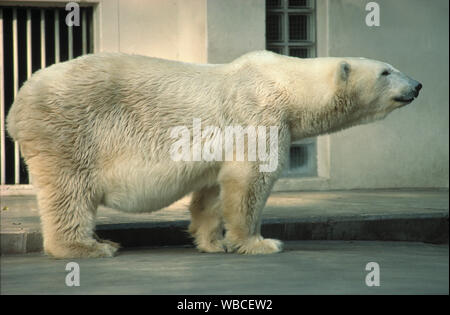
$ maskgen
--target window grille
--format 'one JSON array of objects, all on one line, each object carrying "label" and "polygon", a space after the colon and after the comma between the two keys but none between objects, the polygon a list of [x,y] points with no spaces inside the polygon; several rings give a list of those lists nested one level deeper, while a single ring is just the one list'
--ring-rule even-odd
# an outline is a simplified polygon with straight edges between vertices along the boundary
[{"label": "window grille", "polygon": [[0,6],[0,87],[1,93],[0,97],[1,149],[1,159],[0,176],[2,185],[19,184],[29,184],[29,177],[23,160],[20,155],[19,146],[6,134],[5,125],[5,118],[21,85],[30,77],[33,72],[59,62],[65,61],[93,51],[93,7],[80,7],[80,26],[66,26],[65,19],[68,12],[62,7]]},{"label": "window grille", "polygon": [[[277,53],[302,58],[316,57],[315,18],[315,0],[266,0],[266,49]],[[317,176],[317,153],[316,138],[311,138],[300,141],[293,144],[290,149],[289,160],[283,175],[287,176]]]}]

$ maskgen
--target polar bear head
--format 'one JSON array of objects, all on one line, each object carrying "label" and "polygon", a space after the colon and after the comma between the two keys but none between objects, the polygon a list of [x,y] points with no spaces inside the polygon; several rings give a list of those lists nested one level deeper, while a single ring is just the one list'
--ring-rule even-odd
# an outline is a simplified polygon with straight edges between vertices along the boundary
[{"label": "polar bear head", "polygon": [[419,94],[423,84],[407,76],[389,64],[379,61],[361,58],[345,58],[341,60],[337,60],[336,86],[337,88],[336,92],[343,97],[353,103],[355,113],[362,119],[357,123],[363,123],[381,119],[385,117],[391,112],[412,102]]},{"label": "polar bear head", "polygon": [[[307,88],[297,86],[294,99],[291,106],[297,117],[306,115],[308,121],[301,119],[302,123],[294,122],[294,139],[297,133],[301,137],[317,134],[334,132],[357,125],[368,123],[385,118],[391,112],[412,102],[419,94],[422,84],[404,74],[387,63],[363,58],[317,58],[299,62],[304,65],[298,67],[296,71],[305,71],[299,75],[301,83]],[[310,76],[309,83],[302,78]],[[309,130],[305,132],[309,125]]]},{"label": "polar bear head", "polygon": [[318,58],[304,59],[284,56],[268,52],[257,52],[246,57],[270,81],[272,86],[277,86],[284,96],[272,92],[274,100],[268,101],[275,104],[280,100],[286,100],[289,120],[293,140],[338,131],[355,125],[368,123],[384,118],[391,112],[412,102],[418,95],[422,87],[421,83],[408,77],[387,63],[363,58]]}]

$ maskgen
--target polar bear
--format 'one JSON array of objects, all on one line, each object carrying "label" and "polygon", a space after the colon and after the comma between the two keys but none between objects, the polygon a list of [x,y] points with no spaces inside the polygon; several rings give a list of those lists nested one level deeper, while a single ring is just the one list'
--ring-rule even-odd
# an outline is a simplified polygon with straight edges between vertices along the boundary
[{"label": "polar bear", "polygon": [[[325,58],[303,59],[279,55],[268,51],[260,51],[247,54],[228,64],[208,65],[193,64],[134,55],[107,53],[88,55],[66,62],[56,64],[35,73],[21,88],[7,117],[8,132],[18,143],[37,189],[45,252],[58,258],[79,257],[112,257],[120,245],[109,241],[98,239],[94,233],[96,209],[101,204],[128,212],[154,211],[167,206],[192,192],[190,210],[192,219],[189,228],[198,249],[205,252],[219,252],[226,251],[249,254],[266,254],[280,252],[283,244],[278,240],[263,238],[260,233],[261,213],[273,185],[283,168],[292,141],[338,131],[356,125],[381,119],[394,110],[408,104],[417,96],[422,85],[385,63],[361,58]],[[172,139],[169,132],[173,126],[191,126],[195,117],[212,126],[276,126],[278,162],[275,171],[261,173],[256,161],[175,161],[169,158]]]}]

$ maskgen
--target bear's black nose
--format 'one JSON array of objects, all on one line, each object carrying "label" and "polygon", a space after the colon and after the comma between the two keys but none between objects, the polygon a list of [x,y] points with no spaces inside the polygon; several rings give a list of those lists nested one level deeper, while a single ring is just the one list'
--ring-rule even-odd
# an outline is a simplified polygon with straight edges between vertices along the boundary
[{"label": "bear's black nose", "polygon": [[418,83],[415,87],[415,96],[416,98],[419,94],[419,92],[422,88],[422,84],[420,83]]},{"label": "bear's black nose", "polygon": [[422,84],[420,82],[415,88],[418,93],[422,88]]}]

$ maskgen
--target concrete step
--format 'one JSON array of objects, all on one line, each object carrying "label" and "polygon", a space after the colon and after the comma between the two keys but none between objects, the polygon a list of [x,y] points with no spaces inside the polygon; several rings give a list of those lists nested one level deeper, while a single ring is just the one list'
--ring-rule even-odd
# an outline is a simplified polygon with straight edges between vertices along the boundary
[{"label": "concrete step", "polygon": [[[395,241],[414,241],[436,243],[448,243],[449,194],[447,190],[423,190],[372,190],[309,192],[278,192],[271,195],[264,210],[262,230],[263,236],[285,240],[372,240]],[[100,237],[118,242],[124,247],[183,245],[192,244],[192,240],[186,231],[189,221],[189,196],[166,208],[149,214],[130,214],[103,207],[99,208],[97,216],[97,233]],[[20,254],[42,250],[42,238],[36,200],[35,196],[3,196],[1,198],[1,254]]]}]

